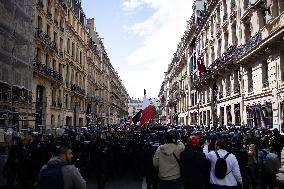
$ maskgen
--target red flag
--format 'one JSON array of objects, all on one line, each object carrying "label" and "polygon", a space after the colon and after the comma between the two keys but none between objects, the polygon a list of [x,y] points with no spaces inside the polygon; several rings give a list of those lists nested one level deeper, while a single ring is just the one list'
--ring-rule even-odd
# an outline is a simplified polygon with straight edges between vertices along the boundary
[{"label": "red flag", "polygon": [[141,115],[142,113],[140,120],[139,127],[142,127],[145,123],[151,119],[156,115],[156,111],[155,111],[153,106],[151,106],[149,101],[147,97],[146,91],[144,88],[144,94],[142,107],[142,111]]},{"label": "red flag", "polygon": [[150,105],[144,109],[142,113],[142,115],[140,121],[139,127],[141,127],[148,121],[155,117],[156,113],[156,111],[155,111],[153,106]]},{"label": "red flag", "polygon": [[206,72],[206,68],[203,61],[201,57],[199,57],[197,61],[197,65],[200,76],[201,75]]},{"label": "red flag", "polygon": [[132,116],[129,116],[128,119],[128,120],[131,125],[132,121]]}]

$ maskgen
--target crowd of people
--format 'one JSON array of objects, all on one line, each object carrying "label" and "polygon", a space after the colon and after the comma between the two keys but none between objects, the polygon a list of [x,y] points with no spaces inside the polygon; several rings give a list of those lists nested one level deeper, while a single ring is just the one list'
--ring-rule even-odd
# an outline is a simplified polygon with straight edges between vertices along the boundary
[{"label": "crowd of people", "polygon": [[85,189],[87,180],[96,179],[97,189],[104,189],[106,182],[112,178],[118,178],[123,175],[127,175],[142,182],[142,178],[146,176],[147,189],[178,189],[182,187],[198,189],[223,188],[236,188],[240,187],[246,189],[259,187],[264,188],[275,188],[276,176],[280,166],[281,153],[284,144],[283,137],[277,129],[270,130],[266,129],[250,128],[244,126],[237,128],[233,127],[229,128],[210,128],[199,126],[169,126],[153,125],[140,128],[127,125],[108,125],[83,128],[74,128],[64,129],[62,133],[58,134],[32,132],[25,138],[18,135],[13,136],[11,145],[0,146],[0,170],[2,174],[0,181],[2,188],[20,188],[24,189],[43,188]]}]

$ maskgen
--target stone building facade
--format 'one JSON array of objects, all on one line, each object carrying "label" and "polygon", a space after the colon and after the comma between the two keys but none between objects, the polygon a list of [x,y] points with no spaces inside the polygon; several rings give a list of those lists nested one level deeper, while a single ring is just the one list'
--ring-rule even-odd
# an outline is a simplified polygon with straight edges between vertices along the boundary
[{"label": "stone building facade", "polygon": [[[101,40],[98,36],[94,29],[94,19],[87,20],[81,5],[81,0],[38,0],[36,4],[35,17],[35,27],[36,29],[34,38],[35,48],[35,52],[33,84],[32,91],[34,104],[33,109],[36,113],[37,119],[35,126],[39,128],[62,127],[67,127],[82,126],[99,123],[103,124],[114,123],[120,118],[124,118],[127,111],[127,92],[117,74],[113,76],[114,71]],[[115,93],[120,97],[115,101],[117,108],[113,109],[110,102],[111,94],[115,89],[111,88],[112,81],[117,83],[119,93]],[[116,111],[118,107],[120,109],[119,113],[116,112],[115,116],[111,116],[111,110]]]},{"label": "stone building facade", "polygon": [[[193,49],[196,54],[193,61],[187,58],[188,76],[188,87],[189,99],[187,107],[187,112],[188,120],[185,122],[178,118],[178,123],[191,124],[200,124],[212,126],[225,126],[246,124],[252,127],[278,128],[279,130],[283,129],[283,118],[284,114],[283,103],[283,67],[284,63],[282,50],[284,43],[283,39],[284,35],[284,9],[283,2],[278,0],[207,0],[200,18],[195,21],[190,20],[187,27],[192,29],[193,40],[181,40],[187,47],[185,52],[190,58],[192,51],[187,49]],[[175,60],[174,65],[179,64]],[[163,97],[162,92],[159,97]],[[179,102],[179,98],[174,99]]]},{"label": "stone building facade", "polygon": [[33,53],[34,49],[33,38],[34,29],[33,25],[34,17],[34,8],[35,0],[11,0],[7,1],[0,1],[0,10],[1,14],[0,19],[0,127],[7,127],[7,126],[15,128],[23,127],[28,125],[28,120],[30,119],[35,122],[32,108],[32,84],[33,72],[32,68],[33,62]]}]

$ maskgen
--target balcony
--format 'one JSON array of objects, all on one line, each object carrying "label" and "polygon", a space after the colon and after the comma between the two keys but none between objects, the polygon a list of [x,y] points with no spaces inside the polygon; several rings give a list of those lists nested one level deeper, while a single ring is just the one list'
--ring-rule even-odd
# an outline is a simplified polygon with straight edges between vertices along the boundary
[{"label": "balcony", "polygon": [[80,87],[80,86],[73,84],[71,84],[71,91],[73,91],[82,95],[85,95],[85,90]]},{"label": "balcony", "polygon": [[33,65],[34,69],[34,71],[35,71],[53,80],[57,82],[62,82],[63,80],[63,78],[61,74],[54,70],[50,68],[46,65],[43,64],[37,60],[35,60]]},{"label": "balcony", "polygon": [[36,38],[42,42],[46,45],[52,50],[56,52],[58,52],[58,50],[55,42],[53,41],[51,41],[51,39],[48,35],[39,28],[36,28],[35,37]]},{"label": "balcony", "polygon": [[246,54],[250,51],[260,43],[261,43],[262,39],[262,34],[261,32],[257,32],[254,36],[249,39],[248,39],[244,45],[240,45],[237,49],[237,57],[240,58]]}]

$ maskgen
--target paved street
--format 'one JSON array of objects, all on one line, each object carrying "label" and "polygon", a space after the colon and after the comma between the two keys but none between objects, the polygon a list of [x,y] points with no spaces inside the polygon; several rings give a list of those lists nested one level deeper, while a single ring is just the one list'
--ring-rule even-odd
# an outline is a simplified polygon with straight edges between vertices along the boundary
[{"label": "paved street", "polygon": [[[132,178],[130,177],[132,176],[121,176],[123,177],[109,179],[106,184],[106,185],[105,189],[147,189],[146,183],[144,177],[143,181],[139,181]],[[282,168],[281,168],[279,173],[277,176],[277,189],[283,189],[284,187],[284,149],[282,152],[282,158],[281,162]],[[87,181],[87,189],[97,189],[97,185],[95,179],[92,179],[93,177]]]},{"label": "paved street", "polygon": [[[107,181],[105,189],[145,189],[147,188],[145,187],[142,188],[142,181],[139,181],[134,179],[129,176],[123,176],[119,178],[114,178],[110,179]],[[87,189],[99,189],[97,188],[97,184],[95,180],[96,179],[90,179],[92,180],[88,180],[87,185]]]}]

